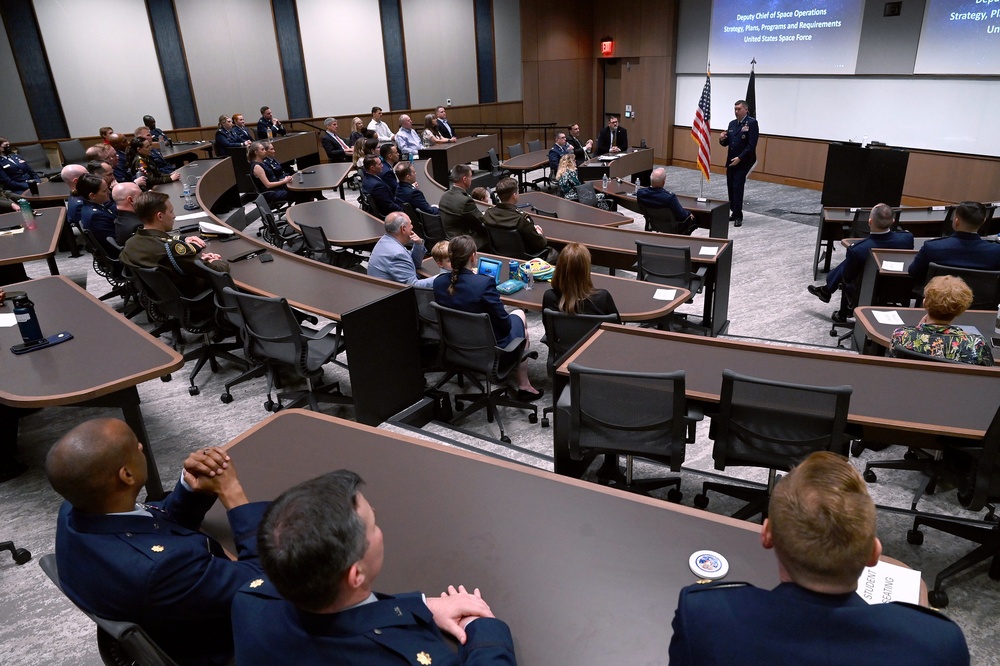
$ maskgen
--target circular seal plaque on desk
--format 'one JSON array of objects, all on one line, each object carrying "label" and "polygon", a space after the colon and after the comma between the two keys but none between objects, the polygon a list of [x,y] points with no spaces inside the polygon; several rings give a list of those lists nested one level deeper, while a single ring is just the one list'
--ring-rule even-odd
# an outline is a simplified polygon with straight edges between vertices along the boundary
[{"label": "circular seal plaque on desk", "polygon": [[710,580],[717,580],[727,576],[729,569],[729,565],[727,560],[720,554],[716,552],[708,550],[701,550],[692,554],[689,560],[689,566],[692,572],[697,576],[703,579]]}]

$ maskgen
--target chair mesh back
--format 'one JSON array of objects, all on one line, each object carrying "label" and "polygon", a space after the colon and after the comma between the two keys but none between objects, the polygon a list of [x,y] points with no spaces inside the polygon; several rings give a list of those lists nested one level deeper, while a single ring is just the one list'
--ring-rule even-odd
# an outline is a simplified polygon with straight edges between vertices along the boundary
[{"label": "chair mesh back", "polygon": [[974,477],[972,498],[967,508],[976,511],[981,510],[987,502],[994,503],[1000,501],[1000,411],[999,409],[987,431],[983,441],[983,448],[978,460]]},{"label": "chair mesh back", "polygon": [[185,317],[185,309],[181,301],[182,296],[170,279],[158,268],[145,268],[137,267],[133,269],[143,286],[143,291],[146,297],[165,315],[183,321]]},{"label": "chair mesh back", "polygon": [[245,331],[247,335],[247,353],[257,359],[274,361],[302,368],[305,364],[304,351],[299,327],[286,300],[282,298],[268,298],[237,292],[228,288],[225,293],[235,298],[245,325]]},{"label": "chair mesh back", "polygon": [[440,325],[438,315],[438,311],[431,305],[434,301],[434,292],[432,288],[414,287],[414,293],[416,300],[418,316],[420,327],[420,339],[430,341],[440,341],[441,337]]},{"label": "chair mesh back", "polygon": [[447,239],[447,235],[440,215],[435,215],[427,213],[423,211],[416,210],[426,234],[424,238],[430,248],[436,243]]},{"label": "chair mesh back", "polygon": [[500,351],[496,346],[496,341],[488,315],[484,313],[478,314],[462,312],[433,303],[432,306],[438,313],[442,339],[442,363],[446,368],[484,375],[494,382],[501,380],[520,362],[520,355],[524,345],[524,340],[514,353],[500,355]]},{"label": "chair mesh back", "polygon": [[216,309],[221,320],[233,327],[243,336],[244,324],[236,297],[224,291],[228,288],[232,291],[238,291],[231,275],[227,272],[216,271],[199,260],[198,263],[212,287]]},{"label": "chair mesh back", "polygon": [[616,323],[620,322],[619,316],[615,314],[605,315],[589,315],[569,314],[549,309],[545,309],[542,316],[545,333],[545,341],[549,351],[547,364],[550,371],[561,362],[563,356],[581,340],[588,335],[603,322]]},{"label": "chair mesh back", "polygon": [[34,171],[41,172],[48,170],[51,168],[47,153],[41,144],[31,144],[18,147],[18,155],[27,162]]},{"label": "chair mesh back", "polygon": [[511,158],[524,154],[522,144],[518,143],[511,146],[507,146],[508,156]]},{"label": "chair mesh back", "polygon": [[82,143],[79,139],[71,139],[69,140],[56,142],[62,155],[64,164],[86,164],[88,160],[86,155],[86,151]]},{"label": "chair mesh back", "polygon": [[668,373],[639,373],[604,371],[570,364],[571,406],[571,441],[582,450],[597,449],[631,454],[670,462],[673,469],[678,469],[683,457],[685,434],[685,387],[683,371]]},{"label": "chair mesh back", "polygon": [[309,250],[313,252],[326,253],[330,251],[331,247],[323,229],[320,227],[316,227],[300,224],[299,228]]},{"label": "chair mesh back", "polygon": [[534,140],[528,142],[527,147],[528,152],[533,152],[538,151],[542,149],[542,140]]},{"label": "chair mesh back", "polygon": [[934,277],[941,275],[950,275],[960,277],[969,287],[973,293],[973,301],[969,308],[975,310],[996,310],[1000,301],[1000,271],[991,271],[952,267],[941,265],[933,262],[928,265],[927,277],[928,281]]},{"label": "chair mesh back", "polygon": [[690,252],[690,247],[684,246],[679,247],[658,245],[637,241],[638,272],[637,279],[666,285],[691,289],[692,278]]},{"label": "chair mesh back", "polygon": [[787,470],[815,451],[827,450],[846,455],[848,441],[844,434],[851,390],[849,386],[825,387],[789,384],[742,376],[727,370],[723,374],[723,382],[714,456],[717,469],[724,469],[726,465],[745,465]]},{"label": "chair mesh back", "polygon": [[676,221],[672,212],[669,208],[648,208],[641,205],[640,210],[645,219],[646,227],[646,231],[653,231],[661,233],[676,233],[678,229]]},{"label": "chair mesh back", "polygon": [[593,207],[597,207],[597,198],[593,183],[585,183],[574,187],[577,194],[577,199],[579,203]]},{"label": "chair mesh back", "polygon": [[521,237],[519,233],[516,229],[505,229],[492,226],[486,224],[486,229],[493,249],[496,253],[507,257],[519,259],[525,259],[529,258]]}]

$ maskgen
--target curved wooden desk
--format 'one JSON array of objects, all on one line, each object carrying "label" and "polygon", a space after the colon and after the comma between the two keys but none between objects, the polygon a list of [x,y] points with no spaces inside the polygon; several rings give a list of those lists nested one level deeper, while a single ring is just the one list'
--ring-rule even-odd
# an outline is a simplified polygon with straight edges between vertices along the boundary
[{"label": "curved wooden desk", "polygon": [[[922,308],[881,307],[860,306],[853,311],[857,322],[873,345],[865,345],[862,349],[863,353],[868,353],[879,356],[884,356],[891,345],[891,337],[897,325],[878,323],[873,312],[897,312],[905,326],[916,326],[927,311]],[[1000,357],[1000,348],[992,345],[992,339],[998,337],[994,330],[997,313],[993,311],[968,310],[953,321],[954,325],[975,327],[991,345],[994,358]]]},{"label": "curved wooden desk", "polygon": [[352,204],[342,200],[333,199],[310,202],[296,205],[289,208],[286,215],[288,221],[297,230],[300,224],[322,228],[331,245],[348,247],[359,246],[373,246],[384,233],[384,223]]},{"label": "curved wooden desk", "polygon": [[[65,207],[40,208],[41,215],[35,217],[37,229],[7,234],[0,233],[0,265],[15,264],[45,258],[52,275],[58,275],[59,271],[55,260],[55,254],[60,236],[63,230],[66,213]],[[0,229],[17,224],[24,224],[20,211],[0,215]]]},{"label": "curved wooden desk", "polygon": [[519,204],[529,204],[534,208],[555,213],[557,217],[541,216],[545,219],[560,219],[599,226],[618,227],[633,223],[633,219],[619,213],[604,210],[560,197],[541,192],[527,192],[519,196]]},{"label": "curved wooden desk", "polygon": [[[344,185],[347,175],[354,166],[350,163],[326,163],[313,165],[297,173],[291,182],[287,184],[288,189],[294,191],[318,191],[330,189],[338,189],[342,200],[345,199]],[[300,183],[300,173],[302,179]]]},{"label": "curved wooden desk", "polygon": [[[709,235],[714,238],[728,238],[730,206],[728,200],[710,199],[703,202],[696,197],[675,193],[681,206],[694,215],[700,228],[709,229]],[[636,197],[636,192],[639,188],[634,184],[626,181],[610,180],[606,188],[601,181],[594,181],[595,190],[615,199],[619,205],[635,212],[641,213]]]}]

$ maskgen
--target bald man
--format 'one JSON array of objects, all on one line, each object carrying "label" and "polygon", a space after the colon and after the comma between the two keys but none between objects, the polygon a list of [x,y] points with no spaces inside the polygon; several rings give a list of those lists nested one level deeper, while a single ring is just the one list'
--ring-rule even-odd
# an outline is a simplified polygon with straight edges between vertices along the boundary
[{"label": "bald man", "polygon": [[75,194],[76,185],[79,177],[88,172],[85,166],[78,164],[71,164],[63,167],[60,173],[61,180],[66,183],[71,192],[70,196],[67,203],[67,222],[79,226],[81,218],[82,212],[83,199]]},{"label": "bald man", "polygon": [[[79,606],[102,617],[138,623],[179,664],[226,664],[233,656],[230,609],[233,596],[243,583],[260,575],[255,532],[268,503],[248,503],[230,457],[220,448],[202,448],[186,458],[181,480],[162,502],[140,505],[136,500],[147,478],[147,462],[136,436],[124,422],[113,419],[94,419],[77,426],[57,442],[47,455],[46,474],[52,487],[66,500],[60,509],[57,522],[56,551],[60,582],[66,594]],[[240,559],[231,561],[218,543],[196,530],[217,497],[226,509]]]},{"label": "bald man", "polygon": [[143,191],[135,182],[123,182],[117,184],[112,191],[112,198],[116,205],[118,214],[115,227],[116,242],[123,247],[127,241],[136,231],[143,226],[141,221],[135,211],[135,201]]}]

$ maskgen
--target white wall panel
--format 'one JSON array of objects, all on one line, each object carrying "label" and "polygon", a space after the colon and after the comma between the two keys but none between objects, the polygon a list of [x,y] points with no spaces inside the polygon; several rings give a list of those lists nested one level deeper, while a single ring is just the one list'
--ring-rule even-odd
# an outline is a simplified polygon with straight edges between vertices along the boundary
[{"label": "white wall panel", "polygon": [[254,126],[259,116],[260,106],[269,104],[277,119],[287,119],[287,108],[270,0],[174,0],[199,117],[201,125],[217,125],[219,115],[243,113],[248,124]]},{"label": "white wall panel", "polygon": [[518,0],[493,0],[495,56],[496,64],[497,102],[522,100],[522,80],[520,18]]},{"label": "white wall panel", "polygon": [[[318,117],[353,114],[359,114],[367,121],[371,117],[366,115],[374,105],[389,110],[389,99],[378,0],[339,0],[335,3],[325,0],[296,0],[304,60],[313,114]],[[341,125],[341,133],[349,133],[351,128]]]},{"label": "white wall panel", "polygon": [[[101,126],[110,125],[118,131],[129,132],[141,124],[143,115],[152,114],[160,127],[171,128],[169,109],[144,1],[131,0],[102,0],[97,11],[93,3],[68,0],[35,0],[34,5],[41,34],[71,136],[96,135]],[[99,48],[93,40],[97,37],[103,38]],[[114,33],[110,32],[112,24],[121,28]]]},{"label": "white wall panel", "polygon": [[401,0],[410,98],[412,108],[434,107],[451,98],[453,105],[478,104],[474,10],[474,3],[470,0]]}]

